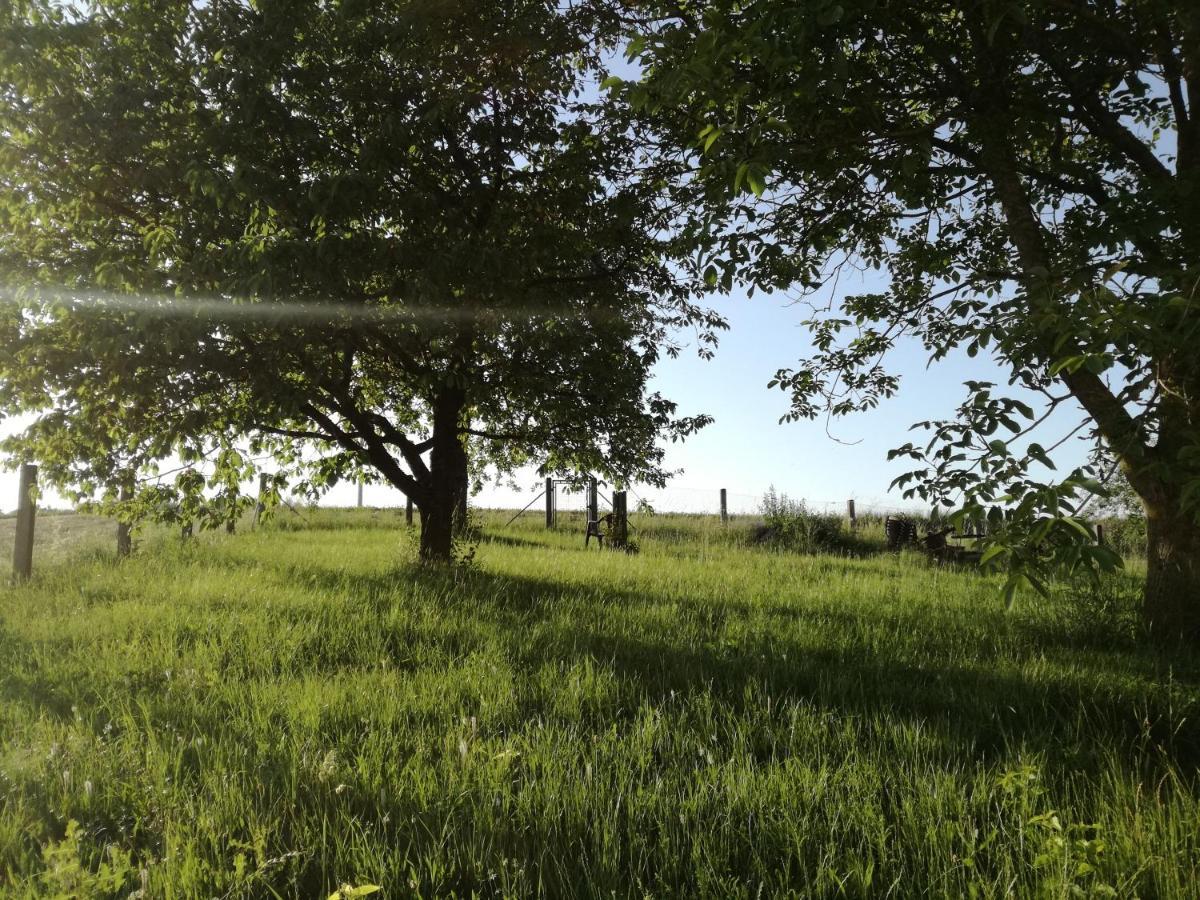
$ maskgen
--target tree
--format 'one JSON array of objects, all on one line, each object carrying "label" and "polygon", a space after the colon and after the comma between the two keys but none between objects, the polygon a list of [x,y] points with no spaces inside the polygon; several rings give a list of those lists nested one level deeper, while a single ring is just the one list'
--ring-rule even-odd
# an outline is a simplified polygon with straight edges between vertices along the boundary
[{"label": "tree", "polygon": [[[1011,384],[1043,393],[1048,406],[1077,403],[1098,441],[1115,454],[1146,509],[1150,531],[1145,616],[1159,635],[1194,635],[1200,627],[1200,357],[1196,353],[1200,263],[1200,110],[1200,7],[1170,0],[994,0],[917,4],[878,0],[671,3],[647,3],[627,23],[645,80],[624,90],[669,147],[688,149],[696,161],[697,251],[710,257],[712,276],[765,288],[820,288],[848,261],[886,269],[891,283],[885,292],[850,297],[811,319],[815,356],[779,373],[774,384],[791,393],[790,419],[865,409],[894,393],[899,381],[884,365],[887,352],[903,334],[918,338],[936,361],[957,350],[990,353],[1012,372]],[[897,480],[909,493],[958,507],[956,521],[987,520],[991,533],[986,559],[1010,568],[1009,590],[1065,568],[1104,568],[1115,562],[1072,514],[1080,498],[1099,487],[1083,469],[1055,482],[1048,450],[1028,438],[1035,411],[990,383],[976,381],[954,419],[924,423],[934,440],[896,450],[922,466]]]},{"label": "tree", "polygon": [[645,388],[649,370],[681,325],[695,326],[707,342],[722,322],[696,305],[696,284],[674,266],[669,210],[658,187],[667,179],[636,152],[628,125],[585,91],[598,80],[613,21],[586,7],[563,9],[532,0],[500,4],[361,3],[296,0],[162,4],[141,0],[96,3],[77,14],[50,0],[25,0],[9,6],[0,40],[1,132],[0,276],[13,295],[0,320],[0,408],[43,413],[8,449],[43,460],[50,483],[74,485],[79,495],[118,497],[116,482],[174,455],[186,464],[175,483],[140,492],[145,505],[197,514],[205,486],[221,489],[204,507],[228,519],[244,501],[237,486],[254,469],[249,454],[266,453],[299,485],[318,493],[343,476],[364,473],[400,488],[421,511],[423,559],[449,558],[456,510],[465,508],[469,452],[506,468],[534,459],[550,470],[581,469],[620,477],[662,480],[660,435],[684,436],[707,419],[676,417],[674,405]]}]

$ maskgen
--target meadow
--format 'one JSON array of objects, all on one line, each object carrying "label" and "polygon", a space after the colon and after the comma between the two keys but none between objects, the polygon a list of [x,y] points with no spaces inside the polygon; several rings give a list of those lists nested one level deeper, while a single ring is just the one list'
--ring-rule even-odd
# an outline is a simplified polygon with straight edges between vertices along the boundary
[{"label": "meadow", "polygon": [[755,544],[750,521],[658,516],[637,519],[639,554],[586,550],[577,527],[547,533],[535,515],[508,526],[491,514],[467,564],[435,572],[414,565],[414,540],[394,511],[287,512],[252,533],[200,535],[188,543],[150,531],[132,558],[117,563],[106,546],[42,553],[33,583],[0,589],[0,882],[7,897],[321,897],[379,886],[378,897],[1198,897],[1200,884],[1200,654],[1157,650],[1140,638],[1132,612],[1136,571],[1096,591],[1064,585],[1050,600],[1024,595],[1006,612],[993,576],[933,565],[917,554],[873,552],[869,534],[854,554],[798,554]]}]

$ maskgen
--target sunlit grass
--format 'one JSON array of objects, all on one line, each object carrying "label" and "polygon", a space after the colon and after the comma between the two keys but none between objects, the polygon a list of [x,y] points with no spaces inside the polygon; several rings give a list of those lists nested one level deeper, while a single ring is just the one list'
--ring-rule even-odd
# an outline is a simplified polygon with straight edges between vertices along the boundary
[{"label": "sunlit grass", "polygon": [[[116,524],[113,520],[91,515],[42,511],[36,516],[34,534],[34,560],[40,564],[57,564],[70,559],[76,559],[89,552],[113,551],[116,544]],[[0,565],[6,567],[10,563],[15,536],[16,516],[0,517]]]},{"label": "sunlit grass", "polygon": [[436,573],[415,568],[401,511],[288,512],[255,533],[203,535],[184,546],[172,536],[147,534],[136,556],[120,565],[100,556],[40,566],[33,584],[1,592],[0,874],[13,894],[191,896],[326,896],[341,884],[381,884],[384,896],[847,896],[1092,895],[1194,897],[1200,875],[1200,670],[1193,655],[1160,656],[1135,640],[1083,641],[1066,624],[1066,598],[1003,610],[990,577],[929,566],[916,555],[797,556],[753,546],[749,522],[662,516],[637,519],[638,555],[584,550],[581,529],[546,532],[535,515],[502,530],[504,516],[490,514],[472,567]]}]

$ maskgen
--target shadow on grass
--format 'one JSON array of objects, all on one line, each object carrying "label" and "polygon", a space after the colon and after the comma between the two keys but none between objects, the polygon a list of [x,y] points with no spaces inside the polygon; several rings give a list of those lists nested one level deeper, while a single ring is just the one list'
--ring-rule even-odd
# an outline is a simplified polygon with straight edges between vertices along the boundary
[{"label": "shadow on grass", "polygon": [[47,714],[53,718],[64,719],[72,716],[72,699],[61,692],[53,681],[41,675],[42,668],[37,659],[39,648],[14,633],[0,617],[0,657],[5,661],[0,669],[0,701],[20,705],[38,714]]},{"label": "shadow on grass", "polygon": [[[626,700],[617,716],[633,715],[640,702],[659,703],[671,696],[708,694],[736,715],[765,699],[807,703],[841,716],[897,718],[932,729],[947,747],[948,761],[970,755],[1001,756],[1018,746],[1060,755],[1062,769],[1091,768],[1089,757],[1113,747],[1131,752],[1153,747],[1181,766],[1200,764],[1200,716],[1187,706],[1200,679],[1200,656],[1193,652],[1161,654],[1143,646],[1105,651],[1072,645],[1039,620],[995,617],[995,636],[984,621],[925,621],[929,611],[908,614],[885,607],[838,607],[815,601],[753,603],[715,593],[681,596],[469,569],[449,570],[403,565],[387,571],[360,572],[332,568],[315,561],[285,564],[227,558],[222,565],[274,580],[285,597],[288,585],[341,594],[362,605],[363,618],[385,621],[415,590],[445,607],[444,632],[401,629],[385,638],[386,652],[402,655],[424,640],[460,657],[494,640],[517,668],[531,673],[545,666],[589,661],[617,676]],[[70,712],[50,684],[42,684],[33,661],[38,652],[0,624],[0,653],[29,661],[0,678],[0,696],[62,717]],[[353,647],[344,649],[317,633],[302,666],[310,674],[328,673],[356,666]],[[274,603],[269,614],[279,627],[334,615],[318,603]],[[512,546],[543,545],[511,537]],[[543,709],[529,708],[528,717],[544,715]]]},{"label": "shadow on grass", "polygon": [[[480,536],[479,540],[480,544],[488,544],[518,548],[533,548],[546,549],[557,548],[557,545],[547,542],[512,534],[500,533],[485,530]],[[583,549],[584,533],[582,528],[579,532],[579,541],[580,549]]]},{"label": "shadow on grass", "polygon": [[[700,588],[683,595],[468,569],[438,570],[414,566],[352,572],[314,557],[290,564],[261,559],[221,559],[218,553],[206,563],[267,580],[278,598],[268,612],[236,597],[214,598],[211,608],[269,615],[271,627],[317,618],[335,627],[340,615],[383,628],[403,618],[390,616],[421,592],[424,603],[445,606],[444,621],[424,615],[430,628],[445,627],[436,637],[447,658],[460,658],[474,650],[472,642],[495,642],[518,673],[589,661],[615,680],[613,702],[585,712],[588,721],[568,723],[578,729],[624,724],[641,712],[640,704],[666,704],[671,697],[712,699],[719,710],[761,725],[790,702],[811,707],[820,716],[850,721],[865,748],[871,742],[893,748],[903,725],[918,726],[930,740],[931,756],[949,772],[971,771],[977,758],[985,763],[1015,756],[1019,750],[1044,752],[1047,779],[1063,781],[1081,772],[1097,777],[1111,761],[1104,755],[1116,749],[1130,766],[1149,770],[1167,761],[1182,768],[1200,762],[1200,735],[1190,712],[1173,707],[1171,693],[1154,688],[1170,666],[1196,681],[1196,656],[1160,657],[1147,652],[1078,654],[1080,649],[1051,642],[1041,626],[995,616],[1017,632],[1015,641],[988,638],[987,624],[953,617],[923,622],[921,612],[847,604],[844,608],[812,599],[755,603]],[[578,892],[583,872],[616,895],[624,885],[625,869],[605,869],[587,822],[562,824],[547,817],[546,833],[515,820],[512,828],[496,827],[487,839],[497,853],[521,861],[545,880],[552,895]],[[434,799],[431,803],[375,799],[375,795],[352,790],[335,802],[354,811],[349,820],[379,824],[378,838],[384,845],[424,852],[433,846],[468,847],[476,839],[470,805],[455,813],[447,806],[461,798]],[[49,642],[30,643],[0,623],[0,652],[22,672],[0,670],[0,695],[41,711],[66,716],[66,699],[39,679]],[[267,803],[294,804],[295,760],[285,740],[259,750],[255,788]],[[335,628],[314,631],[303,672],[318,675],[363,665],[354,648],[337,641]],[[295,882],[271,873],[276,893],[327,896],[329,885],[323,863],[297,862]],[[442,874],[441,894],[488,894],[493,887],[470,861],[453,862]],[[543,692],[521,691],[513,723],[555,719]],[[397,626],[385,652],[403,653],[405,643],[434,640],[435,632]],[[816,865],[781,843],[770,856],[779,867]],[[197,700],[217,727],[238,727],[208,697]],[[172,715],[172,697],[147,707],[157,725]],[[594,868],[552,865],[548,847]],[[336,809],[331,800],[304,798],[309,814]],[[699,895],[686,865],[676,893]],[[730,857],[723,864],[740,873],[751,870],[751,857]],[[412,877],[404,870],[372,873],[381,882]],[[212,637],[233,654],[238,645],[218,630]],[[315,845],[342,864],[333,840]],[[755,751],[768,761],[776,751],[771,741]],[[339,595],[339,603],[323,603],[320,592]],[[246,743],[252,746],[257,725],[247,725]],[[508,546],[548,546],[515,538]],[[438,894],[437,885],[422,882],[421,893]],[[289,725],[285,716],[271,723],[282,732]],[[143,840],[157,847],[152,828]]]},{"label": "shadow on grass", "polygon": [[[389,572],[356,573],[293,565],[283,576],[359,596],[380,614],[400,602],[410,585],[432,590],[447,609],[447,621],[459,616],[496,627],[512,662],[525,670],[588,659],[628,681],[637,698],[656,703],[667,697],[704,692],[738,714],[763,697],[806,702],[840,715],[899,717],[934,729],[960,761],[963,753],[1000,757],[1020,745],[1058,757],[1064,771],[1089,768],[1099,752],[1116,747],[1133,752],[1151,748],[1182,766],[1200,764],[1200,725],[1179,694],[1200,683],[1200,658],[1194,653],[1163,655],[1146,648],[1085,654],[1049,637],[1040,623],[1013,622],[1017,639],[1004,645],[964,633],[966,622],[936,624],[887,611],[841,609],[802,603],[761,606],[725,598],[656,596],[603,585],[585,586],[532,577],[406,567]],[[920,634],[919,647],[904,639],[887,640],[887,636]],[[749,624],[749,633],[738,634],[735,627]]]}]

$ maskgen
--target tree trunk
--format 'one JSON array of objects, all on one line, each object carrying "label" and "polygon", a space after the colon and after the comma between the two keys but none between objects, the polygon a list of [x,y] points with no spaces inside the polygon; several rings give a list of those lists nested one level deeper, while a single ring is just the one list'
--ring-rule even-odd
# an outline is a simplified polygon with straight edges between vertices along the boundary
[{"label": "tree trunk", "polygon": [[455,534],[460,530],[466,502],[468,479],[467,456],[459,429],[465,404],[464,393],[459,390],[446,390],[434,402],[432,442],[429,471],[429,489],[420,507],[421,523],[420,558],[423,562],[442,563],[451,561]]},{"label": "tree trunk", "polygon": [[1176,497],[1163,502],[1146,502],[1147,520],[1147,574],[1144,592],[1143,614],[1152,635],[1163,641],[1192,640],[1200,637],[1200,525],[1189,515],[1181,513]]},{"label": "tree trunk", "polygon": [[[116,542],[117,556],[121,558],[129,557],[132,550],[132,527],[130,523],[120,519],[117,525]],[[133,488],[127,485],[120,490],[120,499],[123,503],[129,501],[133,494]],[[128,514],[125,510],[121,510],[122,517]]]},{"label": "tree trunk", "polygon": [[1162,643],[1200,639],[1200,524],[1194,511],[1184,508],[1183,485],[1199,474],[1184,461],[1195,437],[1194,422],[1199,411],[1192,406],[1199,387],[1189,359],[1169,356],[1154,363],[1162,396],[1157,405],[1158,430],[1154,446],[1145,451],[1142,466],[1135,460],[1122,459],[1123,468],[1133,489],[1142,499],[1147,521],[1147,573],[1143,598],[1143,616],[1151,637]]}]

